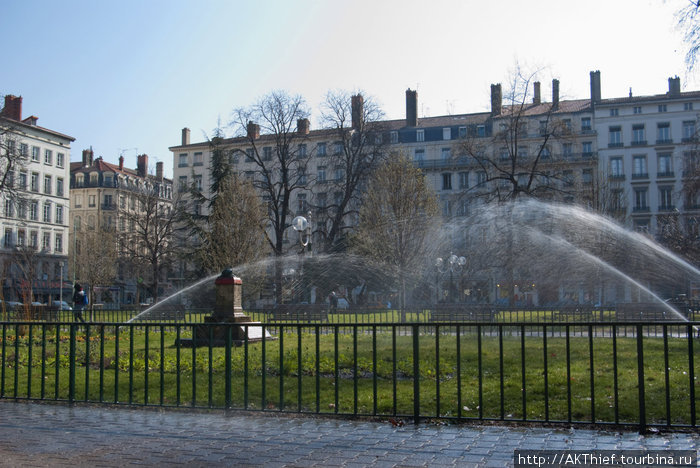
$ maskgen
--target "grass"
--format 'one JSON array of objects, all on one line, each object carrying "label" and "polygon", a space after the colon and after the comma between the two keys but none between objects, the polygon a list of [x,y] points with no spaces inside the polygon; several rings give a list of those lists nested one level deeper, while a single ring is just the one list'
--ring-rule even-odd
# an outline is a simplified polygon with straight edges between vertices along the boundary
[{"label": "grass", "polygon": [[[547,336],[546,341],[539,332],[528,336],[484,333],[479,339],[474,328],[464,326],[458,339],[454,328],[441,327],[442,333],[419,335],[418,367],[420,416],[520,420],[637,423],[640,415],[637,340],[631,337],[585,337]],[[337,333],[313,334],[314,327],[301,329],[287,325],[281,335],[278,327],[270,327],[279,339],[233,348],[230,354],[231,406],[239,408],[349,414],[411,416],[414,411],[414,342],[406,327],[376,327],[376,334],[371,326],[339,326]],[[176,348],[176,332],[161,326],[115,328],[96,325],[88,330],[78,326],[75,341],[75,400],[154,405],[226,407],[226,356],[224,348]],[[66,329],[53,325],[10,325],[3,327],[0,346],[1,360],[0,393],[3,398],[68,399],[71,361],[70,336]],[[691,389],[696,386],[697,362],[690,369],[688,338],[647,338],[643,338],[645,411],[647,423],[682,425],[693,424]],[[180,338],[190,337],[191,327],[180,328]],[[692,341],[693,354],[699,345]],[[520,327],[505,327],[510,332]],[[538,326],[527,330],[542,331]]]}]

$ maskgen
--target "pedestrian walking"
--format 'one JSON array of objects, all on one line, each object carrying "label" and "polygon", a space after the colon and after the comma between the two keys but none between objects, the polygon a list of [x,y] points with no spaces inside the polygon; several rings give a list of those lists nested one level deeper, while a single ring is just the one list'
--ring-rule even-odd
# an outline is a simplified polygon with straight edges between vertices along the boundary
[{"label": "pedestrian walking", "polygon": [[74,315],[74,319],[80,320],[81,322],[86,323],[82,315],[83,308],[88,304],[88,298],[80,284],[76,283],[74,287],[73,301],[74,305],[73,310]]}]

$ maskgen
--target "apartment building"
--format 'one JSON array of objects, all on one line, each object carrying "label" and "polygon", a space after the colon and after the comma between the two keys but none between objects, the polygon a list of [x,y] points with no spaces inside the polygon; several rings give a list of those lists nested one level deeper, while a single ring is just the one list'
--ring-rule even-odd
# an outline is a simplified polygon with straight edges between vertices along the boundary
[{"label": "apartment building", "polygon": [[689,189],[692,184],[693,174],[697,172],[696,158],[698,109],[700,111],[700,91],[682,92],[679,77],[668,79],[668,91],[663,94],[644,96],[634,96],[631,89],[628,97],[601,99],[599,90],[593,100],[595,125],[597,130],[600,168],[610,182],[616,182],[614,198],[619,200],[618,208],[623,214],[627,226],[638,231],[657,235],[668,216],[698,215],[698,191]]},{"label": "apartment building", "polygon": [[[162,161],[156,163],[155,175],[148,173],[148,156],[144,154],[137,157],[137,169],[132,169],[124,167],[124,157],[120,155],[118,164],[106,162],[102,157],[95,158],[92,148],[82,151],[82,161],[71,163],[70,172],[71,222],[76,240],[71,246],[71,251],[81,254],[81,241],[85,241],[82,234],[86,232],[107,230],[118,233],[117,239],[125,240],[123,236],[134,233],[134,223],[145,208],[142,193],[153,193],[158,195],[158,202],[164,210],[172,210],[172,180],[164,177]],[[119,250],[117,277],[113,285],[97,285],[95,302],[102,302],[107,307],[117,307],[122,304],[133,304],[146,298],[146,294],[136,277],[130,274],[128,266],[130,259],[124,250]],[[161,280],[164,284],[168,279],[164,276]],[[78,278],[85,281],[90,279]]]},{"label": "apartment building", "polygon": [[[75,138],[37,125],[37,116],[22,117],[22,96],[7,95],[0,116],[0,137],[3,156],[9,155],[18,162],[8,173],[7,183],[2,194],[3,209],[0,215],[0,227],[3,237],[0,252],[2,258],[3,294],[5,300],[50,302],[59,298],[63,289],[64,298],[71,295],[71,284],[60,281],[67,279],[67,257],[70,234],[68,226],[69,214],[69,179],[70,145]],[[7,170],[7,158],[3,163]]]}]

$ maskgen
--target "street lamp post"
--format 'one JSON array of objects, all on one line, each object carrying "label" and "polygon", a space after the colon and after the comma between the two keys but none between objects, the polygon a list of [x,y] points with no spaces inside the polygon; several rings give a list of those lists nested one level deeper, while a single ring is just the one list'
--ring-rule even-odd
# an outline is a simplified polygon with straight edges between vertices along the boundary
[{"label": "street lamp post", "polygon": [[[452,254],[446,259],[439,257],[436,260],[436,267],[438,272],[443,274],[449,271],[450,275],[450,288],[448,296],[449,302],[453,302],[452,292],[453,288],[453,273],[460,272],[466,263],[466,258],[463,256],[459,256]],[[439,294],[438,290],[435,294]]]},{"label": "street lamp post", "polygon": [[311,211],[308,210],[307,217],[299,215],[294,218],[291,223],[294,230],[297,231],[301,248],[300,253],[300,280],[303,280],[303,269],[304,255],[308,247],[309,254],[312,254],[312,238],[311,215]]}]

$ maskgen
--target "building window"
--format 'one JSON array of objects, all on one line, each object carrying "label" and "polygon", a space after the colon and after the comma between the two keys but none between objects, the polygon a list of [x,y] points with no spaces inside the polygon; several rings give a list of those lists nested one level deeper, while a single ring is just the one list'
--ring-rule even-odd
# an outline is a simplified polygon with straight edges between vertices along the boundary
[{"label": "building window", "polygon": [[345,176],[345,172],[343,167],[341,166],[336,166],[335,169],[335,179],[336,181],[340,181],[344,180]]},{"label": "building window", "polygon": [[609,127],[609,147],[622,147],[622,136],[621,127],[617,126]]},{"label": "building window", "polygon": [[486,183],[487,181],[487,175],[485,171],[481,171],[477,172],[477,185],[482,185]]},{"label": "building window", "polygon": [[195,152],[194,155],[193,166],[202,166],[203,164],[203,153],[201,152]]},{"label": "building window", "polygon": [[201,192],[203,188],[202,181],[202,175],[198,174],[193,176],[193,180],[194,186],[196,190]]},{"label": "building window", "polygon": [[307,196],[305,193],[301,193],[297,195],[297,213],[300,214],[305,214],[308,210]]},{"label": "building window", "polygon": [[416,148],[414,154],[414,162],[420,167],[423,163],[424,162],[425,150],[422,148]]},{"label": "building window", "polygon": [[326,181],[326,167],[324,166],[318,166],[317,169],[317,180],[322,183]]},{"label": "building window", "polygon": [[646,145],[645,134],[645,128],[643,124],[634,124],[632,127],[632,145]]},{"label": "building window", "polygon": [[97,172],[93,172],[92,174],[91,172],[89,176],[90,180],[90,184],[93,186],[97,186],[98,182],[99,175]]},{"label": "building window", "polygon": [[307,182],[307,176],[305,171],[304,168],[300,168],[298,171],[298,183],[301,185],[305,185]]},{"label": "building window", "polygon": [[635,188],[635,202],[634,211],[644,211],[648,210],[647,197],[647,188]]},{"label": "building window", "polygon": [[659,211],[669,210],[673,210],[674,209],[672,197],[672,187],[668,186],[660,186],[659,189]]},{"label": "building window", "polygon": [[582,132],[589,132],[592,130],[591,123],[591,118],[589,117],[583,117],[581,120],[581,126]]},{"label": "building window", "polygon": [[33,192],[38,192],[39,190],[39,174],[34,172],[31,174],[30,189]]},{"label": "building window", "polygon": [[672,159],[670,154],[659,154],[658,157],[658,176],[673,176]]},{"label": "building window", "polygon": [[325,208],[327,204],[327,195],[324,191],[324,193],[319,193],[316,195],[317,205],[319,209],[325,209]]},{"label": "building window", "polygon": [[592,183],[593,179],[593,173],[592,169],[583,169],[582,172],[582,182],[586,184],[588,184]]},{"label": "building window", "polygon": [[80,208],[82,205],[82,196],[80,195],[76,195],[75,198],[75,208]]},{"label": "building window", "polygon": [[25,157],[28,156],[28,145],[25,143],[20,143],[20,155]]},{"label": "building window", "polygon": [[419,142],[424,142],[425,140],[425,133],[423,129],[418,129],[420,130],[416,130],[416,141]]},{"label": "building window", "polygon": [[187,176],[180,176],[178,180],[178,190],[179,192],[183,192],[187,191]]},{"label": "building window", "polygon": [[56,163],[57,167],[61,168],[65,167],[64,166],[65,155],[62,153],[57,153]]},{"label": "building window", "polygon": [[47,149],[45,151],[44,160],[44,164],[51,165],[52,163],[52,151]]},{"label": "building window", "polygon": [[55,239],[55,249],[54,249],[56,253],[62,253],[63,251],[63,243],[62,234],[56,234]]},{"label": "building window", "polygon": [[43,206],[43,222],[48,223],[52,222],[51,221],[51,204],[50,202],[46,202]]},{"label": "building window", "polygon": [[[341,142],[335,142],[334,145],[334,155],[338,155],[342,154],[343,150],[343,143]],[[396,132],[392,132],[392,143],[394,143],[398,142],[398,133]],[[396,137],[396,141],[394,141],[394,136]]]},{"label": "building window", "polygon": [[96,195],[88,195],[88,206],[91,207],[95,207],[96,205]]},{"label": "building window", "polygon": [[39,220],[38,219],[38,201],[34,201],[30,202],[30,220],[35,221]]},{"label": "building window", "polygon": [[443,140],[451,140],[451,128],[443,128]]},{"label": "building window", "polygon": [[459,173],[459,188],[461,189],[465,189],[469,187],[469,172],[464,171]]},{"label": "building window", "polygon": [[57,205],[56,208],[56,218],[55,220],[56,224],[62,225],[63,223],[63,206],[61,205]]},{"label": "building window", "polygon": [[562,146],[563,153],[564,157],[571,157],[573,154],[573,144],[571,143],[563,143]]},{"label": "building window", "polygon": [[60,197],[64,197],[64,182],[63,178],[57,178],[56,191],[56,195]]},{"label": "building window", "polygon": [[[317,144],[317,154],[319,157],[323,157],[327,155],[326,142],[322,142]],[[271,158],[271,147],[270,149],[270,160]]]},{"label": "building window", "polygon": [[44,193],[49,195],[52,193],[51,190],[52,183],[51,176],[49,175],[45,175],[44,178]]},{"label": "building window", "polygon": [[695,137],[696,130],[695,129],[695,121],[684,121],[682,125],[683,127],[683,141],[692,141]]},{"label": "building window", "polygon": [[391,131],[390,134],[390,141],[393,145],[394,144],[398,143],[399,139],[398,138],[398,132],[396,131]]},{"label": "building window", "polygon": [[246,162],[254,162],[254,150],[253,148],[249,148],[245,150],[246,154]]},{"label": "building window", "polygon": [[610,116],[613,117],[618,116],[619,114],[619,109],[615,108],[611,108],[613,109],[610,109]]},{"label": "building window", "polygon": [[14,214],[13,204],[12,200],[7,199],[5,200],[4,209],[4,214],[6,218],[12,218]]},{"label": "building window", "polygon": [[12,229],[10,228],[6,228],[4,234],[4,243],[3,243],[5,248],[12,248],[13,246],[12,237]]},{"label": "building window", "polygon": [[693,103],[691,102],[686,102],[688,103],[684,103],[684,110],[686,111],[693,110]]},{"label": "building window", "polygon": [[27,202],[24,200],[20,200],[17,207],[18,215],[19,219],[26,219],[27,217]]},{"label": "building window", "polygon": [[448,199],[447,199],[443,201],[443,215],[448,218],[451,217],[452,209],[452,201]]},{"label": "building window", "polygon": [[658,112],[663,113],[663,112],[667,112],[667,105],[665,104],[660,104],[662,105],[658,105]]},{"label": "building window", "polygon": [[30,231],[30,235],[29,240],[30,240],[29,245],[31,248],[36,249],[38,246],[38,232],[36,231]]},{"label": "building window", "polygon": [[657,123],[657,144],[671,143],[670,127],[670,123],[667,122]]},{"label": "building window", "polygon": [[649,232],[649,221],[648,219],[644,219],[642,220],[635,220],[634,223],[634,228],[636,232],[648,234]]},{"label": "building window", "polygon": [[633,157],[633,169],[632,178],[647,178],[648,176],[646,162],[646,155],[637,155]]},{"label": "building window", "polygon": [[105,194],[104,197],[104,203],[103,207],[106,209],[111,209],[112,207],[112,203],[113,199],[111,194]]},{"label": "building window", "polygon": [[486,135],[486,129],[484,125],[477,125],[477,137],[485,137]]},{"label": "building window", "polygon": [[27,188],[27,173],[23,171],[21,171],[19,175],[19,189],[22,190],[26,190]]},{"label": "building window", "polygon": [[582,142],[582,152],[583,156],[589,156],[593,154],[592,146],[592,142]]},{"label": "building window", "polygon": [[33,162],[39,162],[40,154],[40,148],[35,146],[32,147],[31,158]]},{"label": "building window", "polygon": [[623,165],[623,161],[621,157],[610,157],[610,175],[615,178],[620,178],[624,176]]},{"label": "building window", "polygon": [[634,106],[633,109],[633,113],[636,114],[640,114],[642,113],[642,109],[641,106]]},{"label": "building window", "polygon": [[187,158],[188,160],[188,154],[186,153],[181,153],[180,155],[179,153],[178,167],[187,167],[188,163]]},{"label": "building window", "polygon": [[301,158],[305,158],[307,155],[307,148],[306,144],[300,144],[298,147],[298,157]]},{"label": "building window", "polygon": [[442,148],[441,151],[441,157],[442,161],[448,161],[451,157],[451,149],[449,148]]},{"label": "building window", "polygon": [[[264,147],[263,150],[263,160],[266,161],[271,161],[272,159],[272,147]],[[324,153],[325,151],[325,143],[324,145]]]},{"label": "building window", "polygon": [[24,247],[26,242],[26,234],[24,229],[18,229],[17,236],[17,246],[22,247]]},{"label": "building window", "polygon": [[42,234],[42,250],[46,251],[50,251],[50,246],[51,238],[50,233],[46,232]]},{"label": "building window", "polygon": [[442,190],[451,190],[452,188],[452,174],[450,173],[443,173],[442,176]]},{"label": "building window", "polygon": [[456,215],[459,216],[467,216],[468,214],[468,200],[465,198],[463,198],[458,201]]},{"label": "building window", "polygon": [[458,132],[459,138],[466,138],[467,134],[467,130],[466,126],[461,126],[458,128]]}]

